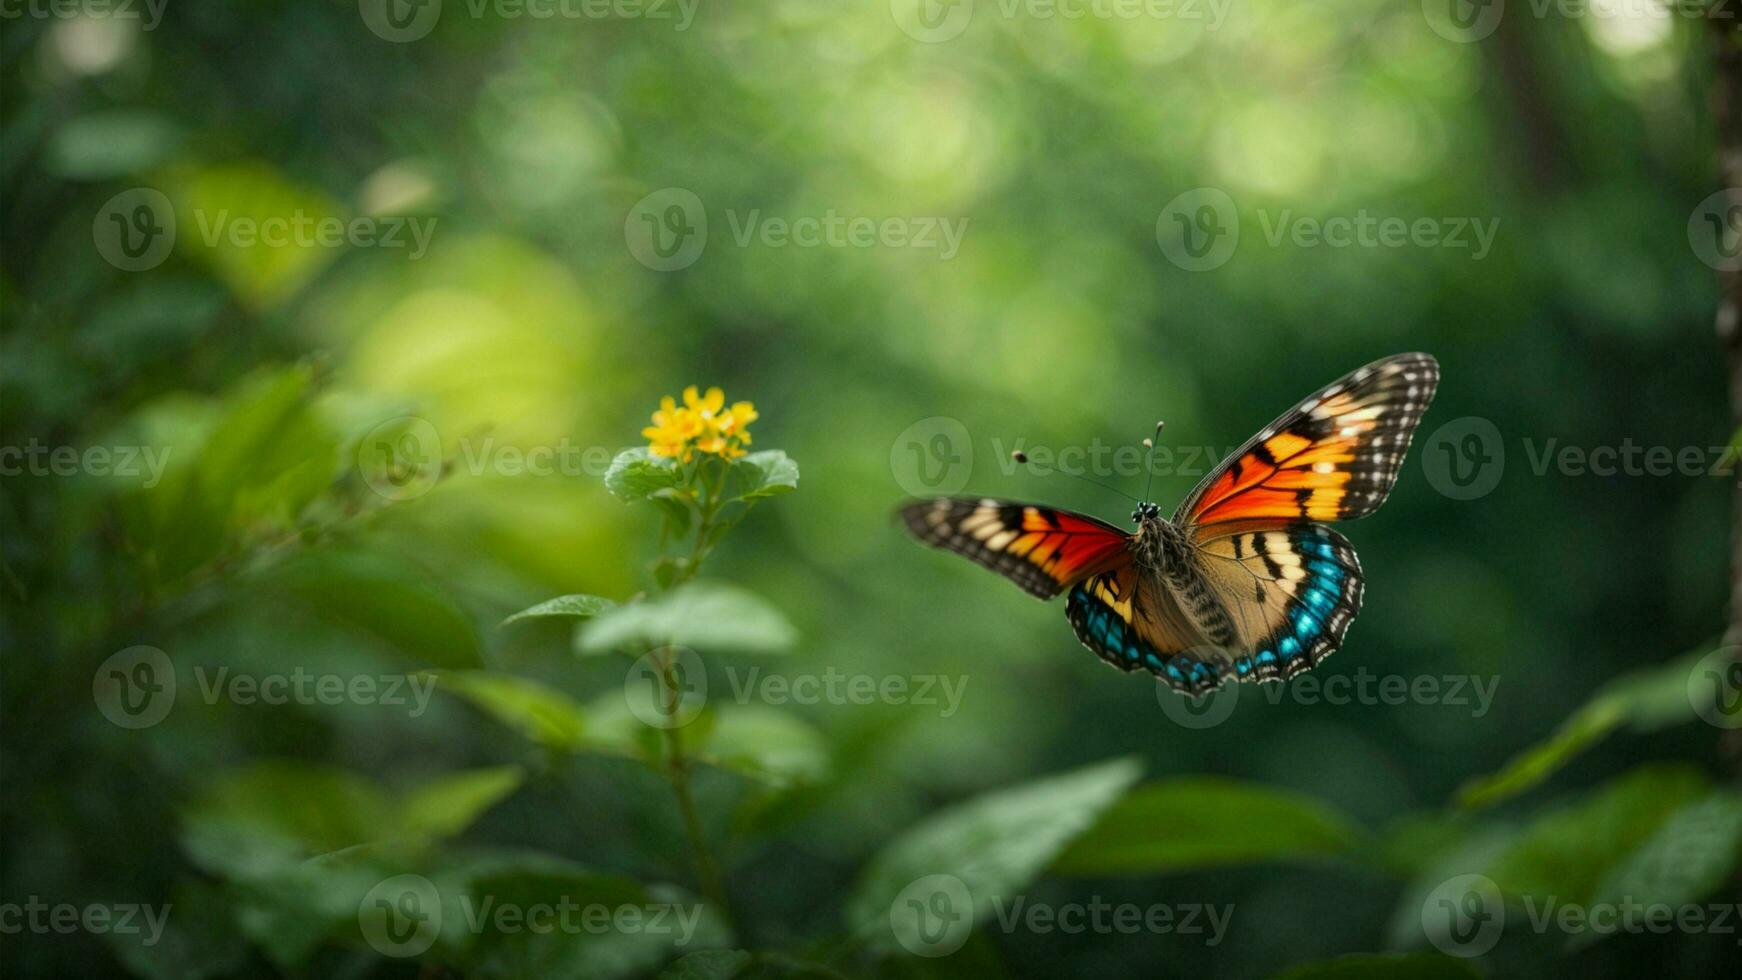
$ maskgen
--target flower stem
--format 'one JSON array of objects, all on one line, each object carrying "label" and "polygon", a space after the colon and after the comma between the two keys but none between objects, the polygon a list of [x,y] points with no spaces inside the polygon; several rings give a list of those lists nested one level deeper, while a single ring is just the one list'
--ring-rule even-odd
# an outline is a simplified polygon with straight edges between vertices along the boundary
[{"label": "flower stem", "polygon": [[[671,645],[662,648],[658,663],[662,680],[661,712],[667,717],[663,730],[667,749],[664,771],[676,798],[680,816],[689,845],[697,884],[704,898],[716,907],[730,929],[735,926],[727,899],[722,876],[711,849],[691,792],[692,759],[686,754],[680,723],[676,717],[681,707],[681,694],[676,673],[676,651]],[[671,584],[675,587],[693,577],[706,553],[706,545],[719,506],[716,494],[711,494],[701,503],[695,542],[689,559],[678,570]]]}]

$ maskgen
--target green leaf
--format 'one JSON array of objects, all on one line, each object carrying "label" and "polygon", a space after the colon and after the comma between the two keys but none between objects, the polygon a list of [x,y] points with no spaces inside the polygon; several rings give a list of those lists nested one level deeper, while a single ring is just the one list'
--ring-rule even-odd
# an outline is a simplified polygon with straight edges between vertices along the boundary
[{"label": "green leaf", "polygon": [[301,599],[311,613],[345,625],[382,641],[412,662],[440,667],[469,667],[480,665],[477,638],[470,618],[452,597],[422,569],[392,555],[381,552],[329,550],[309,553],[284,565],[273,577],[273,587]]},{"label": "green leaf", "polygon": [[534,742],[564,751],[574,751],[581,746],[586,728],[583,709],[564,693],[533,680],[501,672],[477,670],[444,672],[435,675],[438,688],[466,699]]},{"label": "green leaf", "polygon": [[[647,886],[624,876],[602,872],[547,855],[529,854],[484,861],[460,873],[442,876],[437,883],[443,897],[442,940],[459,963],[462,975],[489,980],[518,980],[529,977],[617,978],[649,972],[678,950],[727,945],[731,941],[718,916],[691,894],[666,886]],[[503,910],[511,915],[534,909],[553,909],[547,923],[497,917]],[[473,916],[484,915],[482,930],[471,929],[461,898],[468,898]]]},{"label": "green leaf", "polygon": [[603,478],[609,492],[626,502],[645,500],[657,491],[677,486],[681,478],[681,473],[673,460],[654,456],[645,448],[633,448],[618,454],[613,460]]},{"label": "green leaf", "polygon": [[62,177],[73,180],[106,180],[143,172],[163,162],[176,152],[185,138],[181,128],[165,117],[129,109],[84,114],[68,120],[53,134],[48,143],[44,168]]},{"label": "green leaf", "polygon": [[1428,852],[1416,860],[1416,871],[1397,899],[1388,928],[1389,946],[1400,950],[1422,945],[1430,940],[1424,928],[1423,909],[1445,883],[1452,879],[1489,870],[1511,845],[1517,834],[1513,828],[1496,826],[1463,828],[1463,836],[1457,842],[1430,848],[1419,830],[1393,834],[1385,846],[1390,851],[1413,842]]},{"label": "green leaf", "polygon": [[537,604],[505,618],[500,625],[504,626],[527,619],[550,617],[570,617],[589,619],[616,607],[616,602],[603,597],[584,594],[571,594],[553,598]]},{"label": "green leaf", "polygon": [[234,911],[221,886],[191,877],[180,882],[163,923],[162,936],[150,937],[147,929],[127,935],[113,929],[103,934],[103,938],[131,975],[152,980],[202,980],[207,977],[234,976],[244,970],[249,954],[245,940],[238,934],[232,917]]},{"label": "green leaf", "polygon": [[793,491],[797,488],[799,473],[798,465],[781,450],[768,450],[748,454],[733,462],[733,469],[745,488],[738,499],[753,501]]},{"label": "green leaf", "polygon": [[780,785],[821,780],[829,769],[828,745],[820,732],[798,716],[765,705],[725,706],[719,711],[708,740],[697,749],[704,761]]},{"label": "green leaf", "polygon": [[358,774],[327,764],[286,760],[266,760],[220,774],[201,791],[184,814],[184,823],[196,827],[244,828],[257,837],[273,838],[300,847],[305,855],[333,851],[389,835],[383,831],[393,826],[394,802],[380,787]]},{"label": "green leaf", "polygon": [[681,537],[689,531],[692,521],[692,507],[687,498],[678,490],[669,488],[654,492],[647,499],[660,509],[670,524],[670,533],[675,537]]},{"label": "green leaf", "polygon": [[1588,905],[1612,868],[1655,835],[1660,827],[1682,806],[1707,794],[1707,780],[1694,768],[1675,765],[1641,767],[1612,780],[1575,803],[1539,816],[1503,853],[1488,874],[1503,891],[1515,896],[1554,897],[1561,902]]},{"label": "green leaf", "polygon": [[500,766],[445,774],[422,784],[406,795],[399,805],[399,827],[413,837],[443,839],[460,833],[483,813],[513,793],[523,782],[525,773],[519,766]]},{"label": "green leaf", "polygon": [[[1722,790],[1683,806],[1663,822],[1655,834],[1611,868],[1596,888],[1593,904],[1617,905],[1634,903],[1648,907],[1659,903],[1671,909],[1699,902],[1722,886],[1738,863],[1738,849],[1742,842],[1742,796]],[[1575,946],[1602,938],[1607,931],[1588,930],[1574,936]]]},{"label": "green leaf", "polygon": [[1386,954],[1369,953],[1344,955],[1334,959],[1303,964],[1274,975],[1273,980],[1479,980],[1482,976],[1469,961],[1440,954],[1424,953]]},{"label": "green leaf", "polygon": [[1457,792],[1458,805],[1473,810],[1509,799],[1539,785],[1569,761],[1622,725],[1628,725],[1636,731],[1649,732],[1695,719],[1696,712],[1688,694],[1688,675],[1709,651],[1701,649],[1670,662],[1627,674],[1609,683],[1567,720],[1546,740],[1520,753],[1498,772],[1468,782]]},{"label": "green leaf", "polygon": [[287,526],[298,511],[329,485],[339,466],[337,435],[309,409],[315,373],[308,364],[258,371],[229,389],[219,401],[201,406],[163,406],[137,420],[140,427],[176,433],[163,450],[163,482],[143,499],[156,567],[164,581],[171,581],[235,548],[244,532],[264,526]]},{"label": "green leaf", "polygon": [[752,593],[735,587],[709,583],[696,583],[680,587],[664,595],[610,610],[585,625],[578,638],[578,648],[584,653],[602,653],[640,645],[659,646],[670,644],[708,651],[768,654],[786,652],[796,640],[796,630],[783,614]]},{"label": "green leaf", "polygon": [[659,980],[730,980],[751,964],[751,954],[743,950],[705,950],[686,955],[664,970],[659,976]]},{"label": "green leaf", "polygon": [[1564,722],[1547,740],[1537,743],[1513,758],[1498,772],[1469,781],[1457,791],[1457,804],[1465,809],[1477,809],[1514,797],[1540,784],[1564,766],[1574,757],[1609,734],[1625,720],[1626,714],[1623,706],[1613,701],[1599,700],[1587,704]]},{"label": "green leaf", "polygon": [[[589,701],[585,708],[587,719],[585,747],[590,750],[625,756],[653,765],[661,756],[663,735],[660,730],[649,725],[632,711],[623,691],[612,691]],[[701,721],[700,717],[696,722],[684,727],[686,739],[694,737],[694,730]]]},{"label": "green leaf", "polygon": [[1040,875],[1073,839],[1087,830],[1140,776],[1137,760],[1117,759],[985,795],[937,812],[896,838],[872,859],[845,908],[849,929],[862,940],[885,948],[897,942],[898,931],[908,949],[923,947],[921,924],[908,904],[896,901],[906,889],[934,876],[952,876],[965,886],[975,922],[992,912],[994,900],[1013,897]]},{"label": "green leaf", "polygon": [[515,765],[446,773],[413,788],[397,800],[370,779],[327,764],[286,760],[267,760],[221,774],[209,783],[183,813],[186,826],[213,831],[212,841],[236,834],[251,835],[263,854],[285,857],[326,854],[373,842],[443,838],[463,831],[477,816],[517,789],[524,775]]},{"label": "green leaf", "polygon": [[1314,799],[1260,785],[1217,777],[1187,777],[1150,782],[1131,792],[1110,809],[1092,829],[1076,839],[1054,866],[1059,873],[1091,875],[1164,873],[1254,862],[1312,860],[1350,855],[1365,837],[1342,815]]}]

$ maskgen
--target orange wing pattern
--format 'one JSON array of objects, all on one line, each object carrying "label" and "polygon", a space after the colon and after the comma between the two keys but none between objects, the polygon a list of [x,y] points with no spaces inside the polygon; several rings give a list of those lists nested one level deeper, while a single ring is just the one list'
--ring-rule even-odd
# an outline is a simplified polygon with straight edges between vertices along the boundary
[{"label": "orange wing pattern", "polygon": [[1319,390],[1259,432],[1200,483],[1178,508],[1173,521],[1183,526],[1200,526],[1238,520],[1273,519],[1285,522],[1349,520],[1369,515],[1383,503],[1396,479],[1415,428],[1433,398],[1439,378],[1438,361],[1425,353],[1395,355],[1365,366]]},{"label": "orange wing pattern", "polygon": [[925,544],[958,553],[1003,575],[1037,597],[1050,598],[1071,585],[1128,558],[1128,533],[1098,519],[1042,506],[989,499],[963,498],[939,498],[909,503],[899,511],[908,529]]}]

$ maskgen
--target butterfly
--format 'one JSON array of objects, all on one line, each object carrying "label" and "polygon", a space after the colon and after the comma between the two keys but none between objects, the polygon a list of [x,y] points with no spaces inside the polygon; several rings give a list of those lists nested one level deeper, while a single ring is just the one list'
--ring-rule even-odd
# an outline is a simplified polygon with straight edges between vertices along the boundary
[{"label": "butterfly", "polygon": [[1048,600],[1069,589],[1065,612],[1079,640],[1105,661],[1127,672],[1145,668],[1176,690],[1199,696],[1229,681],[1281,681],[1316,666],[1338,648],[1363,599],[1363,572],[1351,544],[1325,522],[1358,519],[1377,511],[1392,490],[1417,425],[1436,393],[1439,363],[1425,353],[1405,353],[1377,360],[1314,392],[1248,440],[1207,475],[1166,520],[1154,502],[1138,503],[1132,533],[1092,517],[1035,504],[957,497],[911,501],[899,511],[906,526],[922,543],[958,553],[1009,578],[1032,595]]}]

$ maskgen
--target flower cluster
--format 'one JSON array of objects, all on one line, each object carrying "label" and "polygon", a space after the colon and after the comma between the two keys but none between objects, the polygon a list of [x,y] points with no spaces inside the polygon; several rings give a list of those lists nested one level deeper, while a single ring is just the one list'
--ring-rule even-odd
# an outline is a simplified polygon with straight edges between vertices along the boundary
[{"label": "flower cluster", "polygon": [[759,417],[751,401],[739,401],[726,408],[723,390],[714,386],[701,396],[693,384],[685,389],[681,407],[671,396],[663,397],[659,410],[652,414],[653,425],[644,429],[642,434],[650,440],[649,450],[656,456],[673,458],[685,463],[692,460],[697,452],[714,455],[729,460],[743,456],[752,439],[747,427]]}]

